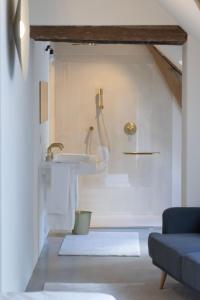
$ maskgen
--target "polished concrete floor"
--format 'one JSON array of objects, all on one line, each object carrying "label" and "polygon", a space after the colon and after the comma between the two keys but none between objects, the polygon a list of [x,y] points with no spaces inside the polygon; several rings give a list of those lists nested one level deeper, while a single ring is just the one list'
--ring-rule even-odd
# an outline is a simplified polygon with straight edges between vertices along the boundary
[{"label": "polished concrete floor", "polygon": [[[151,228],[145,228],[136,229],[133,228],[129,229],[116,229],[119,230],[130,230],[139,232],[141,249],[141,257],[117,257],[67,256],[58,256],[58,252],[60,248],[63,239],[62,235],[58,236],[51,235],[48,239],[39,259],[30,281],[27,287],[27,291],[38,291],[43,290],[45,282],[79,283],[133,283],[137,284],[144,283],[152,285],[157,289],[159,285],[160,274],[160,270],[153,266],[149,257],[148,254],[147,242],[149,233],[153,231],[159,231],[159,229]],[[195,294],[169,277],[166,284],[166,288],[173,289],[179,292],[179,296],[184,295],[181,299],[199,299]],[[173,297],[173,299],[180,299],[180,297],[179,298]]]}]

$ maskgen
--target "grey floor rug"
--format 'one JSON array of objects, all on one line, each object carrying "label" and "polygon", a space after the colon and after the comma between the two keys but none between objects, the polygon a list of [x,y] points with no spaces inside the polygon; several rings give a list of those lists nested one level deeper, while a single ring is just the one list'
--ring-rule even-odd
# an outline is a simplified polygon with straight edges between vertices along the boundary
[{"label": "grey floor rug", "polygon": [[93,283],[45,283],[44,288],[45,291],[63,291],[86,292],[90,292],[105,293],[113,296],[117,300],[150,300],[148,299],[157,300],[198,300],[200,296],[196,296],[187,289],[178,284],[175,284],[163,290],[159,290],[157,283],[137,283],[133,284],[129,283],[119,283],[107,284],[103,283],[99,284]]},{"label": "grey floor rug", "polygon": [[87,235],[67,235],[64,239],[59,252],[59,255],[77,255],[82,256],[80,255],[101,256],[140,256],[140,249],[139,236],[138,232],[100,232],[92,231]]}]

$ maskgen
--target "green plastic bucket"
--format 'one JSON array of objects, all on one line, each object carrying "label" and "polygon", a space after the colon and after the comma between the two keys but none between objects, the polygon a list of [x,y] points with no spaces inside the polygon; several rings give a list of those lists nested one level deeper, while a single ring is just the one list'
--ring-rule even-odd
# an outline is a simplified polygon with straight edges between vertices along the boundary
[{"label": "green plastic bucket", "polygon": [[73,234],[78,235],[87,235],[89,233],[90,225],[91,218],[92,212],[88,211],[76,211],[75,216],[75,223],[74,228],[72,232]]}]

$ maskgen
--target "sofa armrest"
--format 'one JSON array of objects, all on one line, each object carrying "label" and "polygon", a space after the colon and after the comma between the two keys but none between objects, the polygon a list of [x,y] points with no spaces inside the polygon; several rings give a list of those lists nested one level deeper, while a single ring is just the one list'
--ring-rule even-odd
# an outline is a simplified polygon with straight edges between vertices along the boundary
[{"label": "sofa armrest", "polygon": [[167,234],[186,233],[200,233],[200,207],[179,207],[175,208],[170,208],[165,210],[163,214],[163,226],[162,231],[163,229],[163,234]]}]

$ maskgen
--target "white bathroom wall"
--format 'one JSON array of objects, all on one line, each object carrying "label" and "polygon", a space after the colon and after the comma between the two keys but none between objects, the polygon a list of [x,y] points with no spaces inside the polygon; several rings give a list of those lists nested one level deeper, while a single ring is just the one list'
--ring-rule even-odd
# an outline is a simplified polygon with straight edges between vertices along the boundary
[{"label": "white bathroom wall", "polygon": [[[34,128],[34,200],[34,210],[35,214],[34,219],[36,231],[35,229],[34,231],[37,250],[37,257],[41,250],[45,241],[47,233],[44,225],[46,216],[44,206],[45,206],[44,199],[41,186],[41,177],[40,166],[41,162],[45,159],[46,153],[47,148],[50,143],[49,121],[51,117],[46,121],[40,124],[40,104],[39,97],[40,99],[39,82],[41,81],[45,81],[49,83],[49,53],[45,51],[47,43],[43,42],[32,42],[32,52],[33,50],[32,61],[34,62],[32,71],[33,75],[32,87],[33,93],[32,95],[34,104],[34,120],[33,124]],[[49,107],[50,105],[50,98],[49,100]]]},{"label": "white bathroom wall", "polygon": [[[93,211],[93,226],[113,226],[156,225],[160,224],[162,213],[164,209],[173,205],[172,196],[172,162],[173,140],[173,98],[167,87],[150,54],[145,46],[125,46],[119,45],[111,46],[68,46],[62,45],[55,45],[56,53],[56,140],[64,143],[66,152],[85,153],[85,139],[90,126],[95,126],[95,133],[93,139],[92,150],[95,154],[98,141],[96,130],[95,107],[95,88],[104,88],[104,115],[111,146],[111,157],[108,168],[103,174],[84,176],[79,179],[79,208]],[[141,157],[124,156],[123,151],[159,151],[160,155]],[[128,138],[123,131],[124,124],[129,121],[135,121],[138,127],[136,135]],[[181,203],[180,197],[177,202]]]},{"label": "white bathroom wall", "polygon": [[31,24],[34,25],[117,25],[142,25],[173,24],[177,24],[175,20],[165,11],[158,1],[152,0],[83,0],[34,0],[30,0],[31,8]]},{"label": "white bathroom wall", "polygon": [[0,128],[1,144],[1,221],[0,225],[1,239],[1,291],[5,292],[10,291],[23,291],[25,288],[31,275],[39,253],[38,244],[38,228],[37,224],[38,218],[38,202],[37,188],[38,172],[36,162],[40,154],[39,113],[38,109],[39,97],[39,79],[45,80],[47,72],[47,62],[43,56],[43,46],[36,46],[32,41],[30,52],[30,63],[28,76],[26,80],[23,79],[19,61],[10,30],[17,1],[5,0],[1,0],[0,38],[1,44],[0,60],[1,64],[1,114],[0,118],[1,124]]},{"label": "white bathroom wall", "polygon": [[49,68],[49,107],[49,119],[51,123],[49,127],[49,135],[50,141],[51,143],[55,142],[55,61],[51,61]]},{"label": "white bathroom wall", "polygon": [[[1,25],[0,27],[0,123],[1,121],[1,103],[3,94],[2,89],[2,67],[3,67],[1,58],[3,57],[2,51],[3,41],[3,29]],[[0,223],[0,292],[2,289],[2,250],[2,230],[1,221]],[[1,24],[1,20],[3,20],[3,12],[4,4],[2,0],[0,0],[0,26]],[[1,206],[2,201],[1,200],[2,190],[1,186],[3,185],[1,183],[2,175],[0,171],[0,216],[2,215],[2,211]],[[1,146],[0,149],[0,170],[1,168],[1,160],[2,162],[1,155]],[[2,142],[1,131],[0,129],[0,131],[0,146]]]},{"label": "white bathroom wall", "polygon": [[182,110],[178,105],[176,101],[176,99],[175,98],[172,104],[172,125],[173,129],[172,138],[172,206],[176,207],[181,205],[182,201],[182,181],[181,177],[182,171]]},{"label": "white bathroom wall", "polygon": [[191,35],[190,34],[188,38],[188,42],[183,48],[183,62],[184,60],[183,69],[183,145],[182,143],[183,151],[182,163],[183,167],[182,185],[183,201],[184,205],[189,206],[200,206],[200,187],[199,183],[200,173],[200,135],[198,123],[199,122],[200,100],[199,102],[200,88],[200,78],[199,74],[200,64],[200,59],[199,55],[200,49],[200,43],[198,39]]}]

